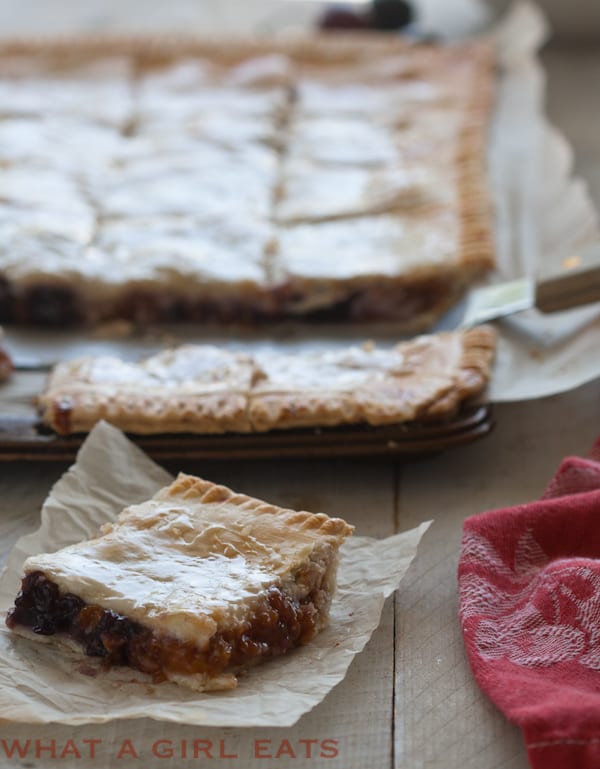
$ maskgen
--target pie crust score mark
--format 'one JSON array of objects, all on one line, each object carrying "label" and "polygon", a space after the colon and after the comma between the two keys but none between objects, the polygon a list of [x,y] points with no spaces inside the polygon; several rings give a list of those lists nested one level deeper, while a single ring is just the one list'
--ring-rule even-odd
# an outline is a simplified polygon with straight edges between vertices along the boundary
[{"label": "pie crust score mark", "polygon": [[155,682],[169,680],[201,691],[235,687],[237,674],[251,665],[307,643],[328,623],[329,609],[335,586],[338,547],[353,529],[343,521],[320,514],[285,510],[191,476],[182,475],[148,502],[125,509],[114,524],[107,524],[98,538],[26,560],[22,587],[6,620],[8,627],[71,642],[88,655],[102,658],[107,665],[125,665],[152,676]]}]

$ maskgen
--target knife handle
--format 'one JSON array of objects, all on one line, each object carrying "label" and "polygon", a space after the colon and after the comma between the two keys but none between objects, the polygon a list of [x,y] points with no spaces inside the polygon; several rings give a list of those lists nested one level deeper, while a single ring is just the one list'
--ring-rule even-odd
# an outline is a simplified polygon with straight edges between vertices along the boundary
[{"label": "knife handle", "polygon": [[561,272],[537,280],[535,288],[535,305],[541,312],[550,313],[568,309],[600,301],[600,241],[579,250],[563,260]]}]

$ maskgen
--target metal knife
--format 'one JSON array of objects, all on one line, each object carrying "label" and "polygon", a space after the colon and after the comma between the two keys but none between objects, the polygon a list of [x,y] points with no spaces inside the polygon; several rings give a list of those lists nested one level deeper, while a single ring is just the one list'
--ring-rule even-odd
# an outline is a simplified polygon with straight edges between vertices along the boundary
[{"label": "metal knife", "polygon": [[523,278],[509,282],[496,284],[472,290],[468,298],[465,312],[460,327],[469,327],[511,315],[521,311],[536,308],[544,313],[552,313],[600,301],[600,242],[594,242],[564,258],[558,271],[538,278]]}]

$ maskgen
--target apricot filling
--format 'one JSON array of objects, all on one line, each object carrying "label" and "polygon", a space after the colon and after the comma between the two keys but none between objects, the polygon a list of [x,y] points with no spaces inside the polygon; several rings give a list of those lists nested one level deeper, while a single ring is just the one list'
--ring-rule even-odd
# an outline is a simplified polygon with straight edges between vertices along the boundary
[{"label": "apricot filling", "polygon": [[39,570],[25,575],[14,606],[7,615],[6,623],[11,630],[20,625],[42,635],[62,634],[78,643],[87,656],[102,657],[108,666],[125,665],[151,675],[155,682],[166,680],[170,674],[183,675],[205,674],[215,676],[227,670],[237,670],[263,658],[280,655],[295,647],[308,643],[318,630],[319,617],[327,599],[321,584],[317,584],[301,599],[295,598],[278,587],[272,586],[263,595],[251,618],[231,630],[221,630],[211,637],[207,647],[202,649],[193,642],[166,635],[161,635],[133,620],[97,605],[85,603],[80,597],[63,592]]}]

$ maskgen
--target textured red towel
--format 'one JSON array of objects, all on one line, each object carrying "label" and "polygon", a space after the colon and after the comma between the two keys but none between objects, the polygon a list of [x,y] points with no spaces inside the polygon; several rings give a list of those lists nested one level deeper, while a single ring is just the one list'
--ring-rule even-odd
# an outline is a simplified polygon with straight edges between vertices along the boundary
[{"label": "textured red towel", "polygon": [[460,616],[468,658],[479,685],[508,718],[522,727],[533,769],[598,769],[600,765],[600,439],[589,460],[575,457],[565,459],[541,500],[530,504],[488,512],[465,521],[459,569]]}]

